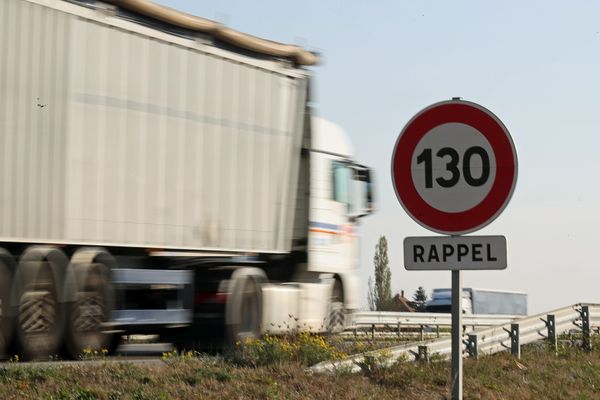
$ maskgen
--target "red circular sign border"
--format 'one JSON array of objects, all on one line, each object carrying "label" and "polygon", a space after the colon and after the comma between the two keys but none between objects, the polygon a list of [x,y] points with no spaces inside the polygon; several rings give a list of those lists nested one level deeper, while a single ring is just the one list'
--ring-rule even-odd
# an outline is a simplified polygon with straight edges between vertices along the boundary
[{"label": "red circular sign border", "polygon": [[[462,100],[451,100],[434,104],[417,113],[407,124],[399,135],[395,145],[392,160],[392,176],[395,192],[403,208],[413,219],[426,228],[441,233],[455,235],[472,232],[485,226],[494,220],[501,212],[509,201],[516,185],[517,171],[517,157],[515,148],[508,130],[494,114],[480,105]],[[490,191],[482,201],[468,210],[457,213],[452,213],[441,211],[431,206],[422,199],[412,181],[411,166],[413,152],[423,136],[436,126],[451,122],[469,125],[484,135],[492,147],[496,160],[496,175]]]}]

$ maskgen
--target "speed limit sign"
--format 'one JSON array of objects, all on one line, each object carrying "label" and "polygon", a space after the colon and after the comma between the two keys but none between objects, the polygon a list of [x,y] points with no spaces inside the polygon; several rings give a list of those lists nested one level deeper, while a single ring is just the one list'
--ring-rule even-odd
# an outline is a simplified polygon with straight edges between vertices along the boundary
[{"label": "speed limit sign", "polygon": [[397,197],[408,214],[421,225],[433,231],[446,234],[457,235],[472,232],[485,226],[497,217],[509,201],[515,186],[517,175],[517,156],[513,142],[507,129],[497,117],[488,110],[477,104],[456,99],[435,104],[422,110],[409,121],[400,134],[396,142],[392,158],[392,177]]}]

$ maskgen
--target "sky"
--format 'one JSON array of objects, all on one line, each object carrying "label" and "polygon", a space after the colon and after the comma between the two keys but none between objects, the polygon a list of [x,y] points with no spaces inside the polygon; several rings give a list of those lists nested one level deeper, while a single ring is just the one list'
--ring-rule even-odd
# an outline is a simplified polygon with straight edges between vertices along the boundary
[{"label": "sky", "polygon": [[463,286],[528,292],[530,313],[539,313],[579,302],[600,302],[600,263],[598,259],[600,214],[600,82],[600,2],[588,1],[370,1],[232,1],[154,0],[165,5],[226,24],[232,28],[264,38],[299,45],[322,54],[323,64],[311,68],[315,76],[313,88],[317,115],[333,121],[347,131],[355,147],[357,161],[375,169],[378,211],[361,222],[361,278],[364,282],[362,298],[366,308],[366,281],[373,272],[373,254],[380,234],[388,238],[393,293],[403,290],[409,298],[420,285],[429,292],[436,287],[451,287],[450,271],[405,271],[402,246],[404,237],[434,235],[409,218],[397,201],[390,176],[390,159],[397,136],[412,116],[430,104],[457,97],[483,105],[501,119],[511,133],[518,154],[519,176],[511,202],[494,222],[474,234],[507,236],[508,269],[500,271],[463,271]]}]

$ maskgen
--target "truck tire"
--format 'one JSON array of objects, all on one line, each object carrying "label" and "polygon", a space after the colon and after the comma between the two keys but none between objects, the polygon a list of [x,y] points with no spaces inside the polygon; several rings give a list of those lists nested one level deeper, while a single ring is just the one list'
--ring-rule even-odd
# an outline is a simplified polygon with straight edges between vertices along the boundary
[{"label": "truck tire", "polygon": [[68,260],[62,251],[52,247],[34,246],[27,249],[20,258],[15,276],[13,288],[11,295],[11,303],[15,307],[16,317],[16,346],[22,357],[27,360],[40,359],[46,359],[58,355],[64,328],[64,302],[61,295],[64,273]]},{"label": "truck tire", "polygon": [[262,270],[255,268],[242,268],[235,271],[232,275],[230,280],[231,294],[226,306],[226,345],[233,346],[240,341],[258,338],[261,333],[262,311],[262,300],[261,283],[267,280]]},{"label": "truck tire", "polygon": [[6,251],[0,248],[0,356],[8,356],[7,351],[14,333],[14,309],[11,305],[10,298],[11,289],[13,282],[14,262],[12,256]]},{"label": "truck tire", "polygon": [[108,326],[114,306],[114,292],[111,280],[110,274],[116,263],[113,257],[107,252],[101,249],[80,249],[74,254],[68,267],[67,274],[72,274],[75,284],[68,288],[71,292],[69,297],[73,300],[68,303],[67,310],[65,341],[65,346],[68,353],[73,359],[79,357],[87,351],[94,351],[106,353],[112,352],[116,348],[112,335],[108,331]]},{"label": "truck tire", "polygon": [[333,286],[331,297],[328,306],[328,307],[325,325],[327,332],[335,334],[342,332],[345,326],[345,317],[343,296],[343,292],[341,283],[337,278]]}]

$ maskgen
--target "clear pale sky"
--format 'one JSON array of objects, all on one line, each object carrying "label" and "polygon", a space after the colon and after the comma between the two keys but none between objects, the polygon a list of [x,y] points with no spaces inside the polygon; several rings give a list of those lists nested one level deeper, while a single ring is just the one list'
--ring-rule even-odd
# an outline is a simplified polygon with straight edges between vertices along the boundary
[{"label": "clear pale sky", "polygon": [[529,294],[529,313],[541,312],[579,302],[600,302],[600,262],[597,255],[600,243],[600,61],[600,2],[586,1],[559,2],[555,1],[299,1],[229,1],[155,0],[159,3],[220,22],[238,30],[280,42],[299,44],[323,54],[323,65],[314,67],[317,114],[344,127],[355,145],[357,161],[375,168],[378,212],[362,221],[361,276],[364,280],[363,302],[366,307],[366,281],[373,274],[372,257],[379,234],[388,237],[393,292],[405,290],[409,298],[417,287],[450,287],[450,272],[408,272],[402,265],[402,242],[404,237],[433,235],[410,219],[396,200],[390,178],[390,161],[393,144],[407,120],[427,105],[454,97],[476,102],[493,111],[510,130],[519,157],[519,177],[512,201],[496,221],[474,234],[506,235],[508,243],[508,268],[503,271],[463,271],[463,286],[524,291]]}]

